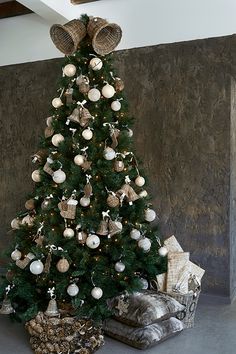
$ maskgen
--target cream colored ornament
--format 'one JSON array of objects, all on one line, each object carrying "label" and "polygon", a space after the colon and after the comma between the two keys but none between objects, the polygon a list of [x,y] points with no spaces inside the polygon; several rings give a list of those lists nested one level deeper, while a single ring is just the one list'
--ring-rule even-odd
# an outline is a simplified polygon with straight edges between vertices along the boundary
[{"label": "cream colored ornament", "polygon": [[11,253],[11,257],[13,261],[16,261],[21,259],[22,255],[22,253],[17,249],[16,249]]},{"label": "cream colored ornament", "polygon": [[69,239],[74,237],[75,233],[73,229],[71,228],[66,228],[63,233],[63,235],[64,237]]},{"label": "cream colored ornament", "polygon": [[156,212],[152,209],[148,208],[147,210],[146,208],[145,215],[145,220],[149,222],[151,222],[155,220],[156,216]]},{"label": "cream colored ornament", "polygon": [[63,73],[68,77],[73,77],[76,73],[76,66],[72,64],[67,64],[63,69]]},{"label": "cream colored ornament", "polygon": [[89,235],[86,240],[86,244],[89,248],[94,249],[98,247],[99,247],[100,243],[100,238],[96,235]]},{"label": "cream colored ornament", "polygon": [[44,268],[44,267],[43,263],[39,260],[37,260],[33,261],[30,265],[30,270],[32,274],[37,275],[41,274],[43,272]]},{"label": "cream colored ornament", "polygon": [[121,108],[121,103],[117,100],[116,100],[112,102],[111,105],[111,109],[114,111],[119,111]]},{"label": "cream colored ornament", "polygon": [[41,179],[40,170],[35,170],[33,171],[31,176],[33,181],[37,183],[41,181]]},{"label": "cream colored ornament", "polygon": [[143,249],[144,252],[148,252],[150,250],[151,246],[151,242],[149,238],[143,237],[145,238],[140,239],[138,242],[138,246],[142,249]]},{"label": "cream colored ornament", "polygon": [[116,262],[115,266],[115,270],[120,273],[121,271],[122,273],[125,269],[125,264],[120,261],[118,262]]},{"label": "cream colored ornament", "polygon": [[93,133],[91,129],[90,128],[86,128],[88,129],[85,129],[82,133],[83,138],[86,140],[91,140],[93,136]]},{"label": "cream colored ornament", "polygon": [[21,220],[18,218],[14,218],[11,222],[11,228],[17,230],[15,229],[19,229],[21,224]]},{"label": "cream colored ornament", "polygon": [[27,225],[30,226],[28,227],[33,226],[34,221],[34,217],[30,216],[31,215],[26,215],[22,220],[22,225]]},{"label": "cream colored ornament", "polygon": [[83,231],[79,231],[77,234],[77,240],[79,244],[85,244],[86,242],[87,237],[88,237],[87,233]]},{"label": "cream colored ornament", "polygon": [[79,166],[81,166],[84,162],[85,160],[83,155],[78,154],[78,156],[77,154],[74,158],[74,163]]},{"label": "cream colored ornament", "polygon": [[94,287],[91,292],[91,294],[93,298],[98,300],[99,299],[103,296],[103,292],[101,288],[97,287]]},{"label": "cream colored ornament", "polygon": [[63,104],[63,103],[60,97],[56,97],[58,98],[54,98],[52,101],[52,106],[55,108],[60,108]]},{"label": "cream colored ornament", "polygon": [[35,207],[35,201],[33,198],[28,200],[25,202],[25,208],[28,210],[33,210]]},{"label": "cream colored ornament", "polygon": [[128,138],[129,136],[130,138],[133,137],[133,130],[129,128],[127,131]]},{"label": "cream colored ornament", "polygon": [[141,236],[141,234],[139,230],[137,229],[132,229],[130,233],[130,237],[135,240],[139,240]]},{"label": "cream colored ornament", "polygon": [[58,271],[62,273],[64,273],[68,271],[70,266],[68,261],[66,260],[68,259],[63,258],[59,260],[56,266]]},{"label": "cream colored ornament", "polygon": [[121,160],[116,160],[114,164],[114,168],[116,172],[120,172],[124,170],[124,162]]},{"label": "cream colored ornament", "polygon": [[86,207],[90,205],[90,198],[88,198],[84,196],[84,198],[83,196],[80,200],[80,205],[84,207]]},{"label": "cream colored ornament", "polygon": [[51,140],[53,145],[57,147],[58,147],[60,143],[64,141],[64,136],[61,134],[60,133],[53,135],[53,136]]},{"label": "cream colored ornament", "polygon": [[115,91],[114,87],[108,84],[106,84],[102,89],[102,94],[105,98],[109,98],[113,97],[116,91]]},{"label": "cream colored ornament", "polygon": [[46,121],[47,126],[51,128],[52,127],[53,117],[54,116],[51,116],[47,118]]},{"label": "cream colored ornament", "polygon": [[96,71],[101,70],[101,69],[103,65],[103,63],[101,59],[97,57],[95,57],[91,59],[89,65],[92,69],[92,70]]},{"label": "cream colored ornament", "polygon": [[107,199],[107,202],[108,206],[114,208],[119,206],[120,202],[119,198],[115,195],[111,194],[110,193]]},{"label": "cream colored ornament", "polygon": [[93,102],[97,102],[100,99],[101,95],[100,91],[98,90],[99,89],[93,88],[89,90],[88,95],[89,100]]},{"label": "cream colored ornament", "polygon": [[111,160],[115,158],[116,157],[116,153],[112,148],[108,147],[106,147],[103,152],[103,155],[106,160]]},{"label": "cream colored ornament", "polygon": [[76,296],[79,292],[79,290],[78,286],[74,283],[72,284],[70,284],[67,289],[68,296],[69,295],[72,297]]},{"label": "cream colored ornament", "polygon": [[162,257],[166,257],[168,253],[168,249],[164,246],[160,247],[158,250],[158,254]]},{"label": "cream colored ornament", "polygon": [[52,177],[54,182],[59,184],[64,182],[66,179],[66,174],[60,169],[54,172]]},{"label": "cream colored ornament", "polygon": [[147,197],[148,194],[146,190],[142,190],[139,194],[140,197],[143,198]]},{"label": "cream colored ornament", "polygon": [[140,176],[138,176],[135,180],[135,184],[140,187],[141,187],[145,184],[145,180],[144,177]]}]

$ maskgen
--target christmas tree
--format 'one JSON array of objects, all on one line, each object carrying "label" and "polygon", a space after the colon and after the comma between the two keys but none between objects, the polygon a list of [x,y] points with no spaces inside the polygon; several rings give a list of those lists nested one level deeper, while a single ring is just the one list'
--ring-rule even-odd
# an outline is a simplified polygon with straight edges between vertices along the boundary
[{"label": "christmas tree", "polygon": [[[9,253],[11,260],[7,273],[1,284],[1,298],[10,305],[10,312],[20,320],[26,321],[34,317],[40,311],[45,311],[50,300],[56,299],[59,308],[80,316],[99,320],[110,315],[106,300],[119,294],[147,288],[149,280],[166,270],[166,252],[158,237],[158,229],[150,224],[157,218],[147,192],[144,188],[146,179],[134,151],[131,127],[134,119],[129,115],[127,102],[123,93],[124,83],[118,76],[113,65],[113,53],[104,55],[102,38],[83,33],[78,49],[70,55],[66,56],[62,65],[62,74],[56,96],[52,101],[52,109],[51,116],[47,118],[45,133],[40,142],[39,150],[33,157],[34,170],[31,176],[36,185],[33,192],[27,199],[24,210],[11,223],[14,240]],[[88,17],[85,15],[80,18],[81,31],[92,26]],[[119,34],[119,27],[114,28]],[[98,19],[93,19],[97,25]]]}]

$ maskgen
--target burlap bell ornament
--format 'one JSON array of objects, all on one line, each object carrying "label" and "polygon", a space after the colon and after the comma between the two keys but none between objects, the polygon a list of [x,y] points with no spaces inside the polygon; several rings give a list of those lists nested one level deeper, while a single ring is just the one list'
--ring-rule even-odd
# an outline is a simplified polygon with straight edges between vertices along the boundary
[{"label": "burlap bell ornament", "polygon": [[74,199],[70,199],[66,201],[61,201],[58,205],[59,211],[60,209],[60,214],[63,218],[68,219],[75,219],[76,213],[76,207],[78,203],[78,201]]},{"label": "burlap bell ornament", "polygon": [[75,108],[71,114],[67,119],[68,119],[68,124],[70,120],[71,121],[80,124],[81,127],[86,127],[89,125],[89,121],[92,117],[92,116],[89,111],[89,110],[83,107],[79,107],[81,108]]}]

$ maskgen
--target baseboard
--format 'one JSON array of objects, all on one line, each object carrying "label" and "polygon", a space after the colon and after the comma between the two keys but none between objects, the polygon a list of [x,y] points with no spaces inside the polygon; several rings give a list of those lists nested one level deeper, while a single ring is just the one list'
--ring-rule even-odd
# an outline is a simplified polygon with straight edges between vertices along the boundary
[{"label": "baseboard", "polygon": [[216,295],[204,293],[201,293],[199,300],[199,303],[208,304],[212,304],[216,305],[219,304],[219,305],[223,304],[227,305],[226,304],[230,305],[235,300],[236,296],[236,292],[234,292],[234,296],[229,297],[231,296]]}]

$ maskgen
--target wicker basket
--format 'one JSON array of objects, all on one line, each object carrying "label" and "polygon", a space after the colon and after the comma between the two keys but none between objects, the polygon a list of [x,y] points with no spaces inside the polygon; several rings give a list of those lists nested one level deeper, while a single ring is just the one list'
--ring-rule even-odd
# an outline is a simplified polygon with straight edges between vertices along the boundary
[{"label": "wicker basket", "polygon": [[92,40],[92,45],[96,53],[103,56],[108,54],[112,52],[120,42],[122,36],[122,32],[121,28],[117,24],[109,23],[105,20],[101,18],[97,17],[92,17],[89,21],[87,29],[89,35]]},{"label": "wicker basket", "polygon": [[86,36],[86,28],[84,24],[80,20],[76,19],[75,19],[63,25],[58,24],[54,24],[50,29],[50,35],[52,40],[55,45],[60,51],[66,55],[70,55],[74,53],[77,49],[81,40]]}]

